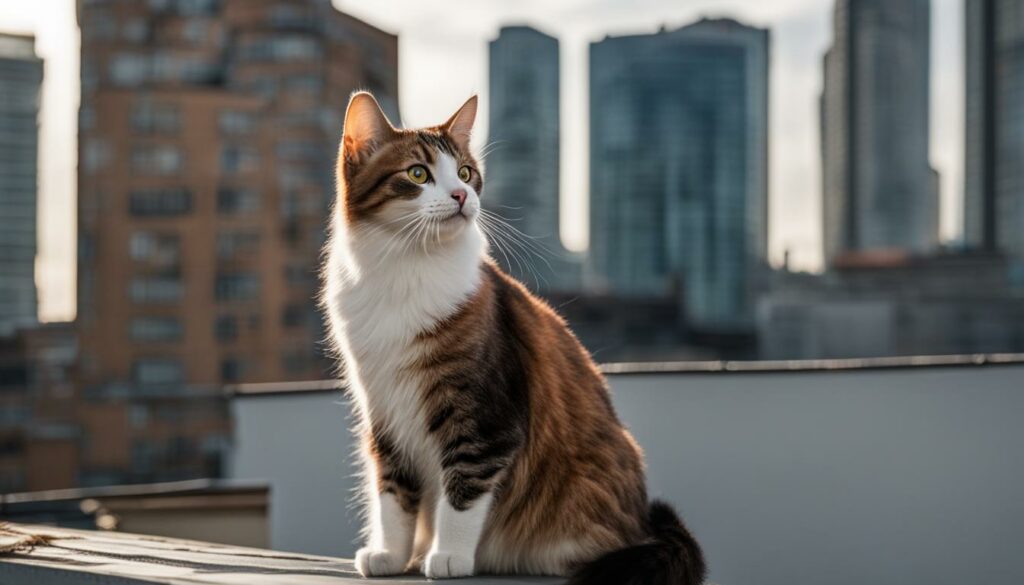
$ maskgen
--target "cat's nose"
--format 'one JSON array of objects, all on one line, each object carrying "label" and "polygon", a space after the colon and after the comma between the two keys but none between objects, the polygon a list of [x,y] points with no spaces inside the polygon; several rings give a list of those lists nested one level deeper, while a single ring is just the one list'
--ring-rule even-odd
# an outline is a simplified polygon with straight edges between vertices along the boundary
[{"label": "cat's nose", "polygon": [[465,202],[467,197],[467,193],[465,189],[460,189],[455,190],[451,192],[451,197],[457,201],[461,210]]}]

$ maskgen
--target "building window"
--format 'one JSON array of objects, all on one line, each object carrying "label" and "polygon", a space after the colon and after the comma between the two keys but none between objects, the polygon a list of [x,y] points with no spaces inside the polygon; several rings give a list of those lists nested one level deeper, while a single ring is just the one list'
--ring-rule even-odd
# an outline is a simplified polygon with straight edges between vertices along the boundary
[{"label": "building window", "polygon": [[135,105],[131,114],[131,126],[136,132],[150,134],[156,133],[163,134],[176,134],[180,127],[180,110],[176,105],[155,103],[151,100],[142,97]]},{"label": "building window", "polygon": [[284,141],[277,143],[275,148],[275,152],[280,159],[295,161],[310,160],[315,161],[321,158],[323,153],[321,149],[317,144],[312,142],[292,141]]},{"label": "building window", "polygon": [[317,19],[309,7],[284,4],[278,4],[273,7],[269,16],[269,21],[274,28],[294,30],[299,29],[315,29],[317,23]]},{"label": "building window", "polygon": [[130,334],[132,341],[162,342],[179,341],[182,335],[182,325],[176,317],[140,317],[132,319],[130,326]]},{"label": "building window", "polygon": [[278,84],[276,78],[264,77],[260,77],[244,82],[243,87],[246,93],[252,94],[260,97],[266,100],[271,100],[275,99],[278,91]]},{"label": "building window", "polygon": [[217,257],[221,259],[231,259],[240,256],[255,255],[258,251],[260,238],[258,233],[254,232],[229,232],[218,234],[216,246],[217,252]]},{"label": "building window", "polygon": [[168,51],[154,53],[152,61],[152,75],[153,81],[160,82],[180,83],[201,85],[216,84],[222,81],[224,74],[223,64],[209,57],[184,54],[176,54]]},{"label": "building window", "polygon": [[322,54],[322,47],[315,38],[295,35],[290,36],[278,35],[254,40],[244,44],[241,49],[241,59],[252,61],[274,61],[278,62],[303,61],[318,59]]},{"label": "building window", "polygon": [[223,342],[232,341],[236,339],[238,335],[238,323],[237,318],[233,315],[224,314],[217,317],[214,324],[214,335],[217,340]]},{"label": "building window", "polygon": [[152,62],[146,54],[123,53],[114,56],[110,61],[108,70],[110,81],[115,85],[125,87],[136,87],[148,81],[152,70]]},{"label": "building window", "polygon": [[174,3],[177,13],[182,16],[211,16],[217,14],[221,8],[221,0],[177,0]]},{"label": "building window", "polygon": [[189,190],[182,188],[171,188],[169,189],[153,189],[139,190],[131,192],[129,198],[129,205],[131,216],[173,216],[180,215],[190,212],[192,207],[192,194]]},{"label": "building window", "polygon": [[191,19],[183,23],[181,30],[181,39],[186,42],[192,44],[203,44],[210,38],[213,27],[210,21],[196,19]]},{"label": "building window", "polygon": [[285,83],[285,90],[290,93],[307,94],[318,94],[322,89],[323,85],[323,81],[322,77],[314,75],[297,75],[286,78]]},{"label": "building window", "polygon": [[145,386],[181,384],[184,380],[184,371],[182,365],[178,360],[167,358],[150,358],[137,360],[133,366],[135,383]]},{"label": "building window", "polygon": [[83,39],[89,41],[106,41],[113,40],[116,35],[117,29],[116,30],[117,21],[108,10],[100,8],[92,8],[86,14],[83,10],[81,26],[81,34]]},{"label": "building window", "polygon": [[257,150],[251,147],[235,146],[224,146],[221,152],[221,167],[223,172],[227,174],[234,174],[250,172],[257,170],[259,166],[259,154]]},{"label": "building window", "polygon": [[138,145],[132,152],[132,170],[142,174],[165,175],[175,174],[181,171],[183,164],[183,156],[179,148],[172,145]]},{"label": "building window", "polygon": [[281,354],[281,366],[287,375],[291,376],[303,374],[310,367],[309,358],[305,351],[297,350],[287,350]]},{"label": "building window", "polygon": [[94,108],[87,106],[82,106],[79,111],[79,131],[93,130],[96,126],[96,113]]},{"label": "building window", "polygon": [[133,302],[144,304],[171,303],[180,301],[183,295],[183,286],[181,280],[176,277],[154,276],[136,277],[131,280],[129,294]]},{"label": "building window", "polygon": [[231,383],[238,382],[244,374],[247,368],[245,362],[237,358],[227,358],[221,361],[221,381],[224,383]]},{"label": "building window", "polygon": [[243,301],[256,299],[259,295],[259,278],[257,274],[241,272],[242,273],[220,274],[217,275],[215,281],[215,298],[219,301]]},{"label": "building window", "polygon": [[304,264],[290,264],[284,267],[284,274],[287,284],[294,286],[303,286],[313,284],[315,280],[316,273],[311,267]]},{"label": "building window", "polygon": [[130,424],[133,429],[144,429],[149,423],[149,408],[144,405],[132,405],[129,410],[129,420]]},{"label": "building window", "polygon": [[322,176],[315,170],[311,168],[281,168],[278,173],[278,184],[280,189],[285,190],[295,190],[303,187],[312,186],[318,186],[322,184]]},{"label": "building window", "polygon": [[248,134],[252,132],[256,125],[256,119],[254,113],[245,111],[229,110],[223,110],[219,116],[219,127],[222,133],[231,135]]},{"label": "building window", "polygon": [[82,163],[86,172],[90,174],[94,173],[104,168],[111,158],[111,150],[107,142],[98,138],[89,138],[84,141],[84,146],[82,156]]},{"label": "building window", "polygon": [[282,313],[282,325],[287,328],[301,327],[305,322],[306,311],[303,306],[296,304],[287,304]]},{"label": "building window", "polygon": [[124,40],[137,43],[146,40],[149,34],[149,28],[145,19],[139,18],[133,18],[123,23],[121,29],[121,35]]},{"label": "building window", "polygon": [[133,260],[146,262],[155,265],[166,267],[178,266],[180,258],[180,240],[177,235],[167,234],[159,234],[148,232],[137,232],[132,235],[130,242],[130,254]]},{"label": "building window", "polygon": [[249,213],[258,211],[260,207],[260,195],[256,190],[245,188],[239,188],[223,187],[218,190],[217,202],[218,212],[227,215]]}]

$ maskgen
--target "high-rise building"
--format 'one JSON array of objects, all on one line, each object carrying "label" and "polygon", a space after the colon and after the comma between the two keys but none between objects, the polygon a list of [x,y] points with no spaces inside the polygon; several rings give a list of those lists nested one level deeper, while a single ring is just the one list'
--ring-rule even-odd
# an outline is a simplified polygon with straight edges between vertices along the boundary
[{"label": "high-rise building", "polygon": [[[578,287],[580,266],[564,248],[560,240],[559,207],[559,155],[560,151],[559,104],[559,40],[528,26],[502,27],[498,38],[490,42],[489,135],[486,160],[487,180],[484,208],[504,218],[521,234],[496,226],[492,228],[494,254],[505,269],[528,285],[541,291],[572,290]],[[519,239],[524,245],[513,244],[510,239]]]},{"label": "high-rise building", "polygon": [[12,334],[15,328],[35,323],[37,318],[37,302],[35,282],[35,259],[37,247],[37,182],[38,116],[44,63],[35,54],[34,37],[0,33],[0,336]]},{"label": "high-rise building", "polygon": [[227,416],[220,389],[223,384],[321,378],[328,372],[321,344],[323,333],[315,302],[319,257],[329,207],[334,197],[334,162],[348,96],[356,88],[373,90],[392,119],[397,119],[397,38],[336,10],[328,0],[110,0],[77,3],[82,33],[79,190],[79,265],[78,316],[86,451],[83,456],[83,482],[144,481],[217,473],[217,458],[227,439]]},{"label": "high-rise building", "polygon": [[965,240],[969,246],[993,251],[1000,250],[1018,257],[1024,256],[1024,126],[1024,0],[967,0],[965,4],[966,38],[966,107]]},{"label": "high-rise building", "polygon": [[731,20],[703,20],[680,29],[653,34],[608,38],[590,46],[590,254],[594,284],[615,294],[634,295],[671,294],[682,287],[688,319],[697,327],[724,331],[751,326],[754,276],[766,261],[767,238],[769,33]]},{"label": "high-rise building", "polygon": [[834,42],[824,57],[824,90],[821,102],[821,133],[824,255],[829,264],[843,253],[882,249],[900,249],[924,253],[938,243],[938,182],[929,162],[930,0],[836,0],[833,17]]}]

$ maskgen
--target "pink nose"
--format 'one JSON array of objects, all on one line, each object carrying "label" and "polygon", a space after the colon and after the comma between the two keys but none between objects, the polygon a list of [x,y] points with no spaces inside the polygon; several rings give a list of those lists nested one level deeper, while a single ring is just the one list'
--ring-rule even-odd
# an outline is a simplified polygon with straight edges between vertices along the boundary
[{"label": "pink nose", "polygon": [[465,189],[457,189],[451,192],[451,197],[458,202],[460,209],[462,208],[465,202],[467,197],[467,193]]}]

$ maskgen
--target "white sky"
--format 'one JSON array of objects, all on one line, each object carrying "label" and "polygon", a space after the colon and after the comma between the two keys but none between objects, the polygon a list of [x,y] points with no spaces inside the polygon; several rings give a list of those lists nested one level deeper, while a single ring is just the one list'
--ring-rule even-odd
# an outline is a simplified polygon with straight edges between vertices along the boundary
[{"label": "white sky", "polygon": [[[480,92],[483,106],[477,134],[480,143],[485,142],[487,121],[487,45],[502,24],[532,24],[562,40],[562,237],[568,248],[584,249],[587,242],[587,116],[586,45],[610,33],[653,32],[663,24],[674,28],[701,16],[731,16],[746,23],[772,29],[770,192],[770,248],[773,261],[779,263],[788,248],[793,266],[812,270],[820,267],[820,205],[817,102],[821,87],[821,58],[830,41],[832,0],[434,0],[333,0],[338,7],[400,36],[400,97],[404,123],[411,126],[432,124],[447,118],[472,92]],[[78,37],[73,0],[0,0],[0,31],[36,33],[38,54],[46,60],[40,147],[40,246],[37,267],[41,318],[48,321],[74,317],[75,292],[76,126],[78,99]],[[933,0],[932,113],[931,163],[942,173],[942,236],[949,240],[960,236],[963,159],[963,51],[962,0]]]}]

